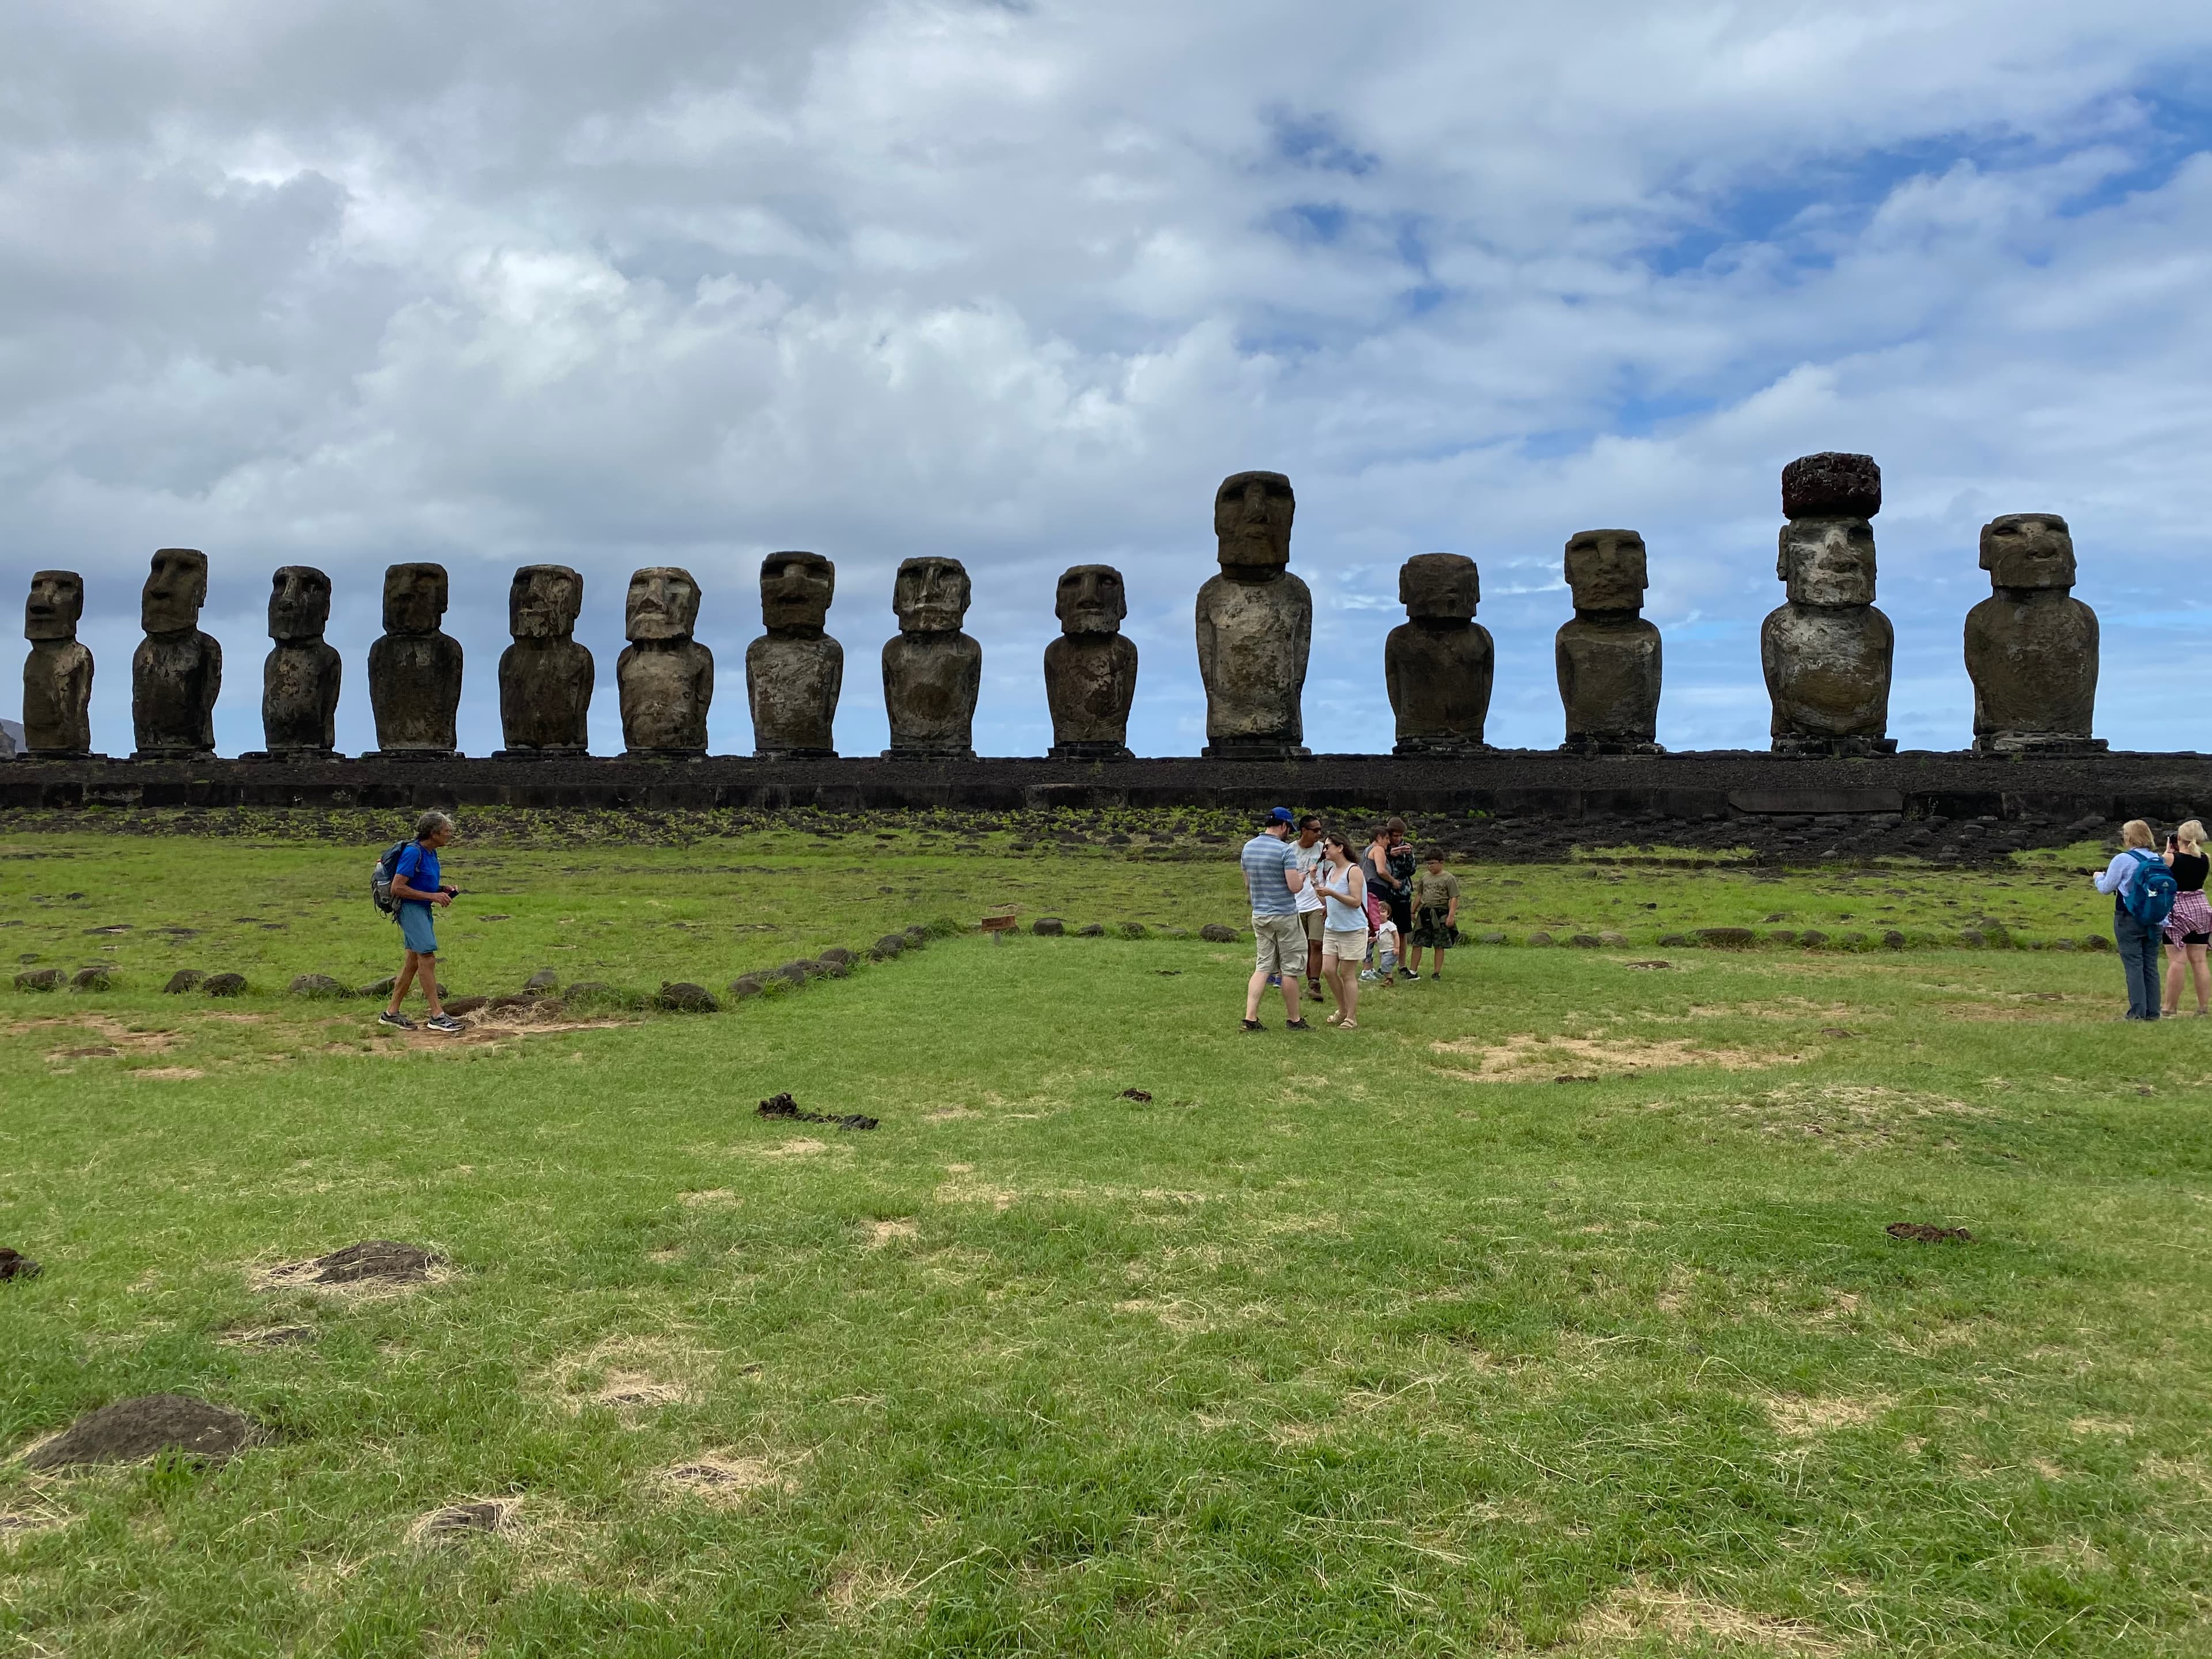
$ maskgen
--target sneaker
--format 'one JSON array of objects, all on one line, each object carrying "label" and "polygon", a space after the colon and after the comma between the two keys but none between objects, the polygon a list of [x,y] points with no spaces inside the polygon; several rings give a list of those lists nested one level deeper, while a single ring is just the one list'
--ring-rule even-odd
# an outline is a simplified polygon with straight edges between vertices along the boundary
[{"label": "sneaker", "polygon": [[1376,969],[1363,969],[1358,975],[1358,980],[1364,982],[1379,982],[1382,976]]},{"label": "sneaker", "polygon": [[403,1013],[386,1010],[379,1013],[376,1023],[381,1026],[404,1030],[416,1030],[415,1023]]},{"label": "sneaker", "polygon": [[1418,971],[1409,969],[1401,970],[1401,978],[1407,981],[1419,981],[1422,976]]},{"label": "sneaker", "polygon": [[1313,1028],[1302,1018],[1295,1021],[1286,1021],[1284,1030],[1297,1031],[1310,1031]]},{"label": "sneaker", "polygon": [[1261,1032],[1266,1029],[1260,1020],[1248,1018],[1242,1022],[1243,1030],[1247,1032]]},{"label": "sneaker", "polygon": [[1279,988],[1281,982],[1280,975],[1270,975],[1267,981],[1267,987]]},{"label": "sneaker", "polygon": [[448,1015],[440,1014],[430,1018],[424,1023],[427,1029],[449,1034],[460,1032],[465,1029],[458,1020]]}]

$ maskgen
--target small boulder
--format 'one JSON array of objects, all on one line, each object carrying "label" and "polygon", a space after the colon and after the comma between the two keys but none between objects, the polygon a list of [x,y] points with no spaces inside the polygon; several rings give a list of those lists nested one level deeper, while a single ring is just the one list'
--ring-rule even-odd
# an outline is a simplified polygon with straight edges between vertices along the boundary
[{"label": "small boulder", "polygon": [[842,965],[849,968],[855,960],[854,953],[843,946],[831,946],[818,953],[817,960],[827,965]]},{"label": "small boulder", "polygon": [[1798,942],[1802,946],[1810,948],[1822,946],[1829,942],[1828,934],[1816,929],[1807,929],[1800,935]]},{"label": "small boulder", "polygon": [[2050,949],[2063,951],[2073,951],[2077,948],[2076,942],[2073,939],[2063,937],[2050,942]]},{"label": "small boulder", "polygon": [[1149,929],[1142,922],[1130,921],[1121,925],[1120,931],[1122,937],[1130,939],[1143,939],[1149,936]]},{"label": "small boulder", "polygon": [[1602,943],[1597,936],[1587,933],[1578,933],[1571,935],[1567,942],[1571,947],[1589,949],[1598,948]]},{"label": "small boulder", "polygon": [[556,970],[548,967],[538,971],[526,981],[524,988],[526,992],[550,993],[558,989],[560,982]]},{"label": "small boulder", "polygon": [[2083,941],[2083,947],[2091,952],[2109,951],[2114,949],[2112,939],[2100,933],[2086,936]]},{"label": "small boulder", "polygon": [[208,996],[220,998],[231,998],[242,994],[247,988],[247,982],[244,975],[234,972],[223,972],[210,975],[203,981],[200,988]]},{"label": "small boulder", "polygon": [[1905,934],[1897,930],[1892,929],[1884,931],[1881,941],[1886,949],[1900,950],[1905,949],[1907,943]]},{"label": "small boulder", "polygon": [[1717,948],[1747,949],[1755,945],[1758,939],[1749,927],[1704,927],[1695,931],[1698,939],[1705,945]]},{"label": "small boulder", "polygon": [[[173,973],[163,988],[164,994],[184,994],[198,989],[206,977],[205,971],[195,969],[181,969]],[[378,994],[387,994],[390,988],[387,981],[384,992]]]},{"label": "small boulder", "polygon": [[448,1015],[458,1018],[483,1011],[489,1004],[489,999],[483,995],[474,995],[444,1001],[444,1012]]},{"label": "small boulder", "polygon": [[783,963],[775,970],[777,975],[798,984],[803,984],[820,975],[819,964],[811,959],[800,958]]},{"label": "small boulder", "polygon": [[1682,948],[1691,946],[1695,941],[1687,934],[1680,933],[1671,933],[1661,936],[1657,942],[1662,948]]},{"label": "small boulder", "polygon": [[1783,928],[1771,931],[1767,936],[1769,942],[1786,945],[1798,944],[1801,936],[1796,930]]},{"label": "small boulder", "polygon": [[91,965],[81,969],[71,977],[70,983],[73,989],[78,992],[97,993],[110,990],[114,984],[114,969],[104,965]]},{"label": "small boulder", "polygon": [[1530,934],[1527,942],[1531,946],[1552,946],[1554,943],[1553,936],[1547,932],[1540,930]]},{"label": "small boulder", "polygon": [[52,993],[62,989],[68,981],[63,969],[50,968],[20,972],[15,977],[15,986],[20,991],[40,993]]},{"label": "small boulder", "polygon": [[653,1000],[653,1006],[664,1012],[687,1013],[710,1013],[719,1012],[720,1005],[706,988],[693,982],[663,982]]},{"label": "small boulder", "polygon": [[443,1260],[434,1252],[391,1240],[368,1240],[343,1248],[308,1261],[290,1275],[298,1282],[330,1285],[369,1282],[403,1284],[427,1282],[432,1268]]},{"label": "small boulder", "polygon": [[507,1012],[538,1006],[540,998],[526,993],[502,994],[491,997],[486,1006],[489,1012]]},{"label": "small boulder", "polygon": [[1630,943],[1626,935],[1616,931],[1601,931],[1598,936],[1600,943],[1607,947],[1618,948],[1626,946]]},{"label": "small boulder", "polygon": [[872,947],[875,954],[880,960],[896,958],[907,949],[907,942],[902,934],[889,934],[879,939]]},{"label": "small boulder", "polygon": [[1978,929],[1968,928],[1961,931],[1958,939],[1961,945],[1970,948],[1979,947],[1987,943],[1985,935]]},{"label": "small boulder", "polygon": [[33,1449],[23,1459],[23,1467],[32,1470],[59,1469],[93,1464],[134,1462],[170,1449],[210,1461],[224,1460],[250,1444],[257,1436],[254,1424],[241,1413],[185,1395],[161,1394],[118,1401],[85,1415],[61,1434]]},{"label": "small boulder", "polygon": [[1064,935],[1066,931],[1064,920],[1055,917],[1040,917],[1032,923],[1031,931],[1034,935],[1046,937],[1060,937]]},{"label": "small boulder", "polygon": [[814,966],[821,975],[835,979],[842,979],[849,976],[851,970],[848,963],[841,957],[834,960],[826,955],[815,959]]},{"label": "small boulder", "polygon": [[1482,945],[1502,945],[1508,942],[1507,936],[1503,931],[1489,931],[1477,936],[1476,942]]},{"label": "small boulder", "polygon": [[388,975],[358,988],[355,994],[357,997],[364,999],[387,999],[397,983],[396,975]]},{"label": "small boulder", "polygon": [[0,1247],[0,1281],[37,1277],[42,1270],[39,1263],[10,1248]]},{"label": "small boulder", "polygon": [[345,998],[349,994],[341,982],[330,975],[319,974],[303,974],[294,978],[289,986],[289,995],[315,1000],[335,1000]]},{"label": "small boulder", "polygon": [[[759,975],[747,974],[731,981],[726,988],[734,999],[744,1000],[759,996],[763,989]],[[574,991],[570,994],[573,1000]]]},{"label": "small boulder", "polygon": [[424,1539],[498,1530],[505,1522],[512,1505],[495,1500],[451,1505],[429,1513],[417,1525],[416,1536]]},{"label": "small boulder", "polygon": [[1239,936],[1237,931],[1223,924],[1211,923],[1203,926],[1199,932],[1201,940],[1215,943],[1235,943]]},{"label": "small boulder", "polygon": [[1095,938],[1104,936],[1105,930],[1102,924],[1096,922],[1085,924],[1077,930],[1077,937]]},{"label": "small boulder", "polygon": [[905,939],[910,948],[921,948],[927,943],[929,936],[927,929],[918,924],[902,930]]}]

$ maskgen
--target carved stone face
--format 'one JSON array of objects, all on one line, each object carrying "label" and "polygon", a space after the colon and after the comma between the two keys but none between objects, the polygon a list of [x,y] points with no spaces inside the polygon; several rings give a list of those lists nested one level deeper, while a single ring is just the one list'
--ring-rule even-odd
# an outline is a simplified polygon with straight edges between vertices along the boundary
[{"label": "carved stone face", "polygon": [[32,641],[73,639],[82,611],[83,591],[82,577],[75,572],[45,570],[33,574],[26,603],[24,637]]},{"label": "carved stone face", "polygon": [[448,579],[444,567],[433,563],[410,563],[389,566],[386,574],[382,604],[384,629],[388,635],[428,635],[436,633],[447,606]]},{"label": "carved stone face", "polygon": [[961,562],[936,556],[905,560],[899,568],[895,584],[894,602],[902,633],[911,634],[954,631],[959,629],[970,601],[972,586]]},{"label": "carved stone face", "polygon": [[1224,568],[1266,573],[1287,567],[1296,500],[1290,482],[1285,475],[1265,471],[1249,471],[1226,477],[1217,492],[1214,517],[1218,562]]},{"label": "carved stone face", "polygon": [[514,639],[566,639],[571,636],[580,611],[584,580],[574,568],[556,565],[538,565],[518,568],[512,580],[509,598],[510,632]]},{"label": "carved stone face", "polygon": [[769,628],[823,628],[834,595],[834,562],[811,552],[782,551],[764,557],[759,580],[764,625]]},{"label": "carved stone face", "polygon": [[626,638],[634,642],[687,640],[692,635],[699,612],[700,592],[690,573],[678,567],[641,568],[632,575],[626,599]]},{"label": "carved stone face", "polygon": [[1780,532],[1777,575],[1785,582],[1789,599],[1795,604],[1823,606],[1869,605],[1875,599],[1876,579],[1875,550],[1871,526],[1863,519],[1847,518],[1791,520]]},{"label": "carved stone face", "polygon": [[1640,609],[1648,583],[1646,547],[1638,532],[1624,530],[1596,530],[1576,533],[1565,545],[1565,572],[1577,610],[1609,611]]},{"label": "carved stone face", "polygon": [[1980,532],[1979,568],[1990,573],[1994,588],[2070,589],[2076,581],[2076,562],[2069,528],[2063,518],[2051,514],[2008,514],[1991,520]]},{"label": "carved stone face", "polygon": [[331,584],[322,571],[310,567],[286,566],[275,571],[268,608],[268,633],[272,639],[283,642],[307,642],[320,639],[325,631],[331,602]]},{"label": "carved stone face", "polygon": [[1123,579],[1117,568],[1104,565],[1082,565],[1068,568],[1058,580],[1054,610],[1065,635],[1115,635],[1127,613]]},{"label": "carved stone face", "polygon": [[161,549],[154,555],[149,574],[142,591],[142,628],[149,635],[174,633],[195,629],[205,599],[208,568],[205,555],[194,549]]},{"label": "carved stone face", "polygon": [[1468,622],[1474,617],[1480,598],[1479,570],[1474,561],[1464,556],[1447,553],[1431,553],[1412,556],[1401,566],[1399,589],[1409,618],[1418,620]]}]

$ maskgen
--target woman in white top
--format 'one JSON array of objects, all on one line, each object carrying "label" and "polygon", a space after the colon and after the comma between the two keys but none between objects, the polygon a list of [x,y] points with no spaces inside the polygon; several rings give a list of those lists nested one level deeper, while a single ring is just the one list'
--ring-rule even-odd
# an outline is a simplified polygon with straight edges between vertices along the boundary
[{"label": "woman in white top", "polygon": [[1326,903],[1322,949],[1323,977],[1334,994],[1337,1006],[1326,1022],[1345,1030],[1357,1029],[1356,1011],[1358,994],[1358,973],[1368,946],[1364,878],[1350,845],[1342,836],[1332,833],[1323,839],[1324,860],[1319,870],[1319,890]]}]

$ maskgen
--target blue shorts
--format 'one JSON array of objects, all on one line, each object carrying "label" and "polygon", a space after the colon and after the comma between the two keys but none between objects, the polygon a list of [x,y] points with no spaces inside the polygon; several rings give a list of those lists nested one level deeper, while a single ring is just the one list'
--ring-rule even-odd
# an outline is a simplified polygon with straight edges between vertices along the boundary
[{"label": "blue shorts", "polygon": [[436,945],[431,906],[427,902],[402,902],[398,913],[405,950],[424,954],[435,953]]}]

